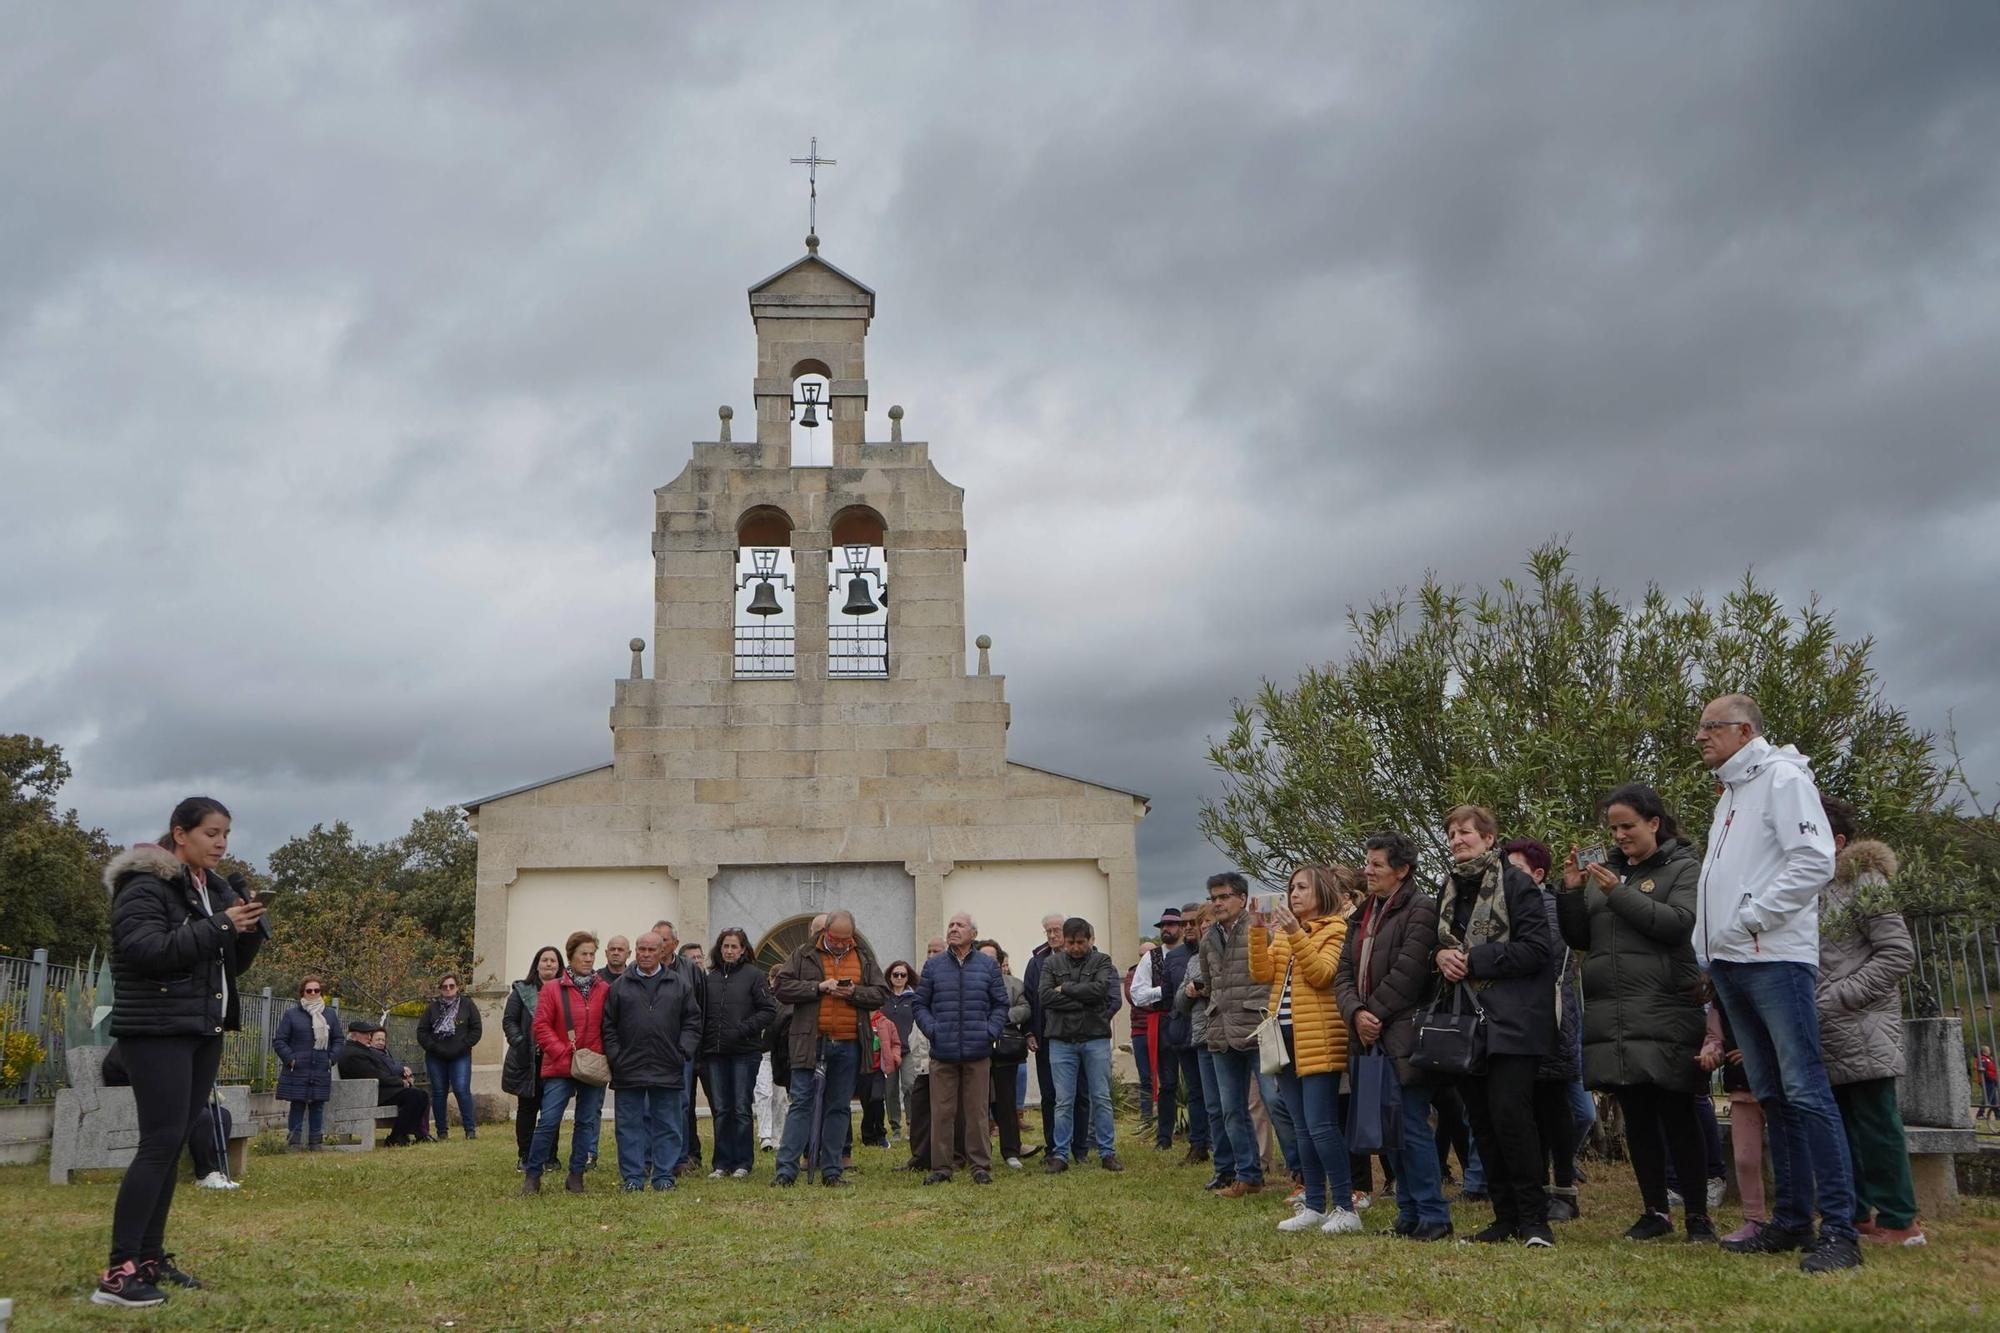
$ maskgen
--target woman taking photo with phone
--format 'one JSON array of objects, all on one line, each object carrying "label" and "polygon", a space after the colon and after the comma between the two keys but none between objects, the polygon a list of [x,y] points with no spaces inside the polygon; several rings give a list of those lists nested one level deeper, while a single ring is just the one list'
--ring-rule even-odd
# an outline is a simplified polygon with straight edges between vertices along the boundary
[{"label": "woman taking photo with phone", "polygon": [[1616,848],[1599,854],[1572,849],[1564,865],[1557,909],[1562,935],[1570,947],[1586,951],[1582,972],[1584,1011],[1584,1081],[1589,1088],[1613,1092],[1624,1111],[1630,1154],[1647,1211],[1623,1234],[1632,1241],[1652,1240],[1673,1235],[1666,1181],[1666,1153],[1671,1152],[1684,1199],[1687,1240],[1715,1243],[1702,1184],[1707,1176],[1707,1154],[1693,1099],[1706,1087],[1707,1074],[1698,1061],[1705,1032],[1700,973],[1692,946],[1699,864],[1653,787],[1633,783],[1610,792],[1599,806]]},{"label": "woman taking photo with phone", "polygon": [[141,1139],[121,1184],[114,1211],[109,1262],[92,1297],[93,1303],[131,1309],[165,1302],[164,1286],[199,1287],[165,1248],[165,1229],[175,1190],[176,1168],[190,1125],[208,1099],[221,1060],[224,1031],[240,1029],[240,976],[254,958],[263,939],[263,906],[241,899],[214,869],[227,852],[231,816],[212,798],[192,797],[179,803],[159,844],[139,844],[113,860],[104,876],[111,893],[110,960],[114,987],[111,1026],[129,1072]]},{"label": "woman taking photo with phone", "polygon": [[1318,1229],[1328,1234],[1355,1233],[1363,1228],[1353,1208],[1352,1185],[1339,1088],[1347,1063],[1347,1026],[1333,991],[1347,929],[1346,907],[1362,890],[1361,878],[1351,869],[1306,865],[1292,873],[1286,897],[1267,912],[1252,910],[1250,968],[1253,979],[1270,986],[1268,1010],[1277,1017],[1290,1062],[1278,1073],[1278,1083],[1292,1119],[1305,1186],[1301,1210],[1277,1225],[1282,1232]]}]

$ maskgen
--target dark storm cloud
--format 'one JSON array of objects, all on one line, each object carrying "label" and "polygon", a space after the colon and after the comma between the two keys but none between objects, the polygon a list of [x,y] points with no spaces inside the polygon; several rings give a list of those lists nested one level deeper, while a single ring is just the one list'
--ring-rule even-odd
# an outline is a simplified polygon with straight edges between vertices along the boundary
[{"label": "dark storm cloud", "polygon": [[798,253],[804,186],[783,160],[822,136],[825,253],[881,293],[870,349],[875,419],[894,401],[968,500],[970,632],[995,636],[1020,758],[1152,793],[1141,849],[1147,907],[1184,900],[1218,858],[1192,829],[1229,699],[1343,651],[1345,607],[1422,579],[1488,580],[1552,534],[1614,587],[1723,590],[1751,566],[1793,600],[1819,590],[1850,635],[1874,634],[1886,688],[1926,726],[1954,715],[1977,774],[2000,776],[1989,589],[2000,572],[2000,472],[1990,368],[1999,360],[2000,16],[1988,7],[1831,5],[1449,10],[1025,5],[866,10],[830,27],[821,8],[146,6],[47,10],[16,21],[0,60],[0,520],[0,725],[63,741],[79,771],[68,797],[122,838],[147,832],[183,787],[232,788],[252,850],[334,817],[387,837],[420,808],[586,765],[607,755],[603,718],[629,635],[650,635],[650,501],[727,401],[747,418],[752,345],[742,290]]}]

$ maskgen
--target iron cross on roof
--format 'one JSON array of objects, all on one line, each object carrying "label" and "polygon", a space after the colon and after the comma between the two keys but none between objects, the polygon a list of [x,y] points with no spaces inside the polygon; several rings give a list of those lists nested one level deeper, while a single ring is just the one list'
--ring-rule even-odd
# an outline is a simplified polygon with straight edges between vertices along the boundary
[{"label": "iron cross on roof", "polygon": [[817,150],[817,139],[815,135],[811,140],[809,155],[804,158],[792,157],[790,163],[796,165],[807,165],[809,169],[809,244],[816,248],[816,173],[818,165],[837,165],[837,160],[819,157]]}]

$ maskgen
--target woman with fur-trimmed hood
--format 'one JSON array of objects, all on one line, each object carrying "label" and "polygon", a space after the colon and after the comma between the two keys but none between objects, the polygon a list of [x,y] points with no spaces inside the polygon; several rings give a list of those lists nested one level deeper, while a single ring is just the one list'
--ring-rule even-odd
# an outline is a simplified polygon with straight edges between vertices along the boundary
[{"label": "woman with fur-trimmed hood", "polygon": [[1904,1068],[1903,1021],[1897,988],[1916,963],[1909,930],[1887,893],[1898,866],[1894,853],[1880,841],[1858,840],[1855,807],[1837,798],[1823,797],[1837,856],[1833,880],[1821,890],[1817,1004],[1824,1061],[1842,1118],[1854,1171],[1858,1231],[1866,1241],[1912,1246],[1926,1243],[1918,1221],[1905,1137],[1897,1101],[1897,1080]]},{"label": "woman with fur-trimmed hood", "polygon": [[91,1302],[119,1308],[143,1308],[165,1302],[165,1287],[199,1287],[165,1248],[165,1228],[175,1189],[176,1168],[191,1122],[206,1102],[220,1066],[225,1031],[240,1028],[241,976],[262,945],[264,908],[241,898],[215,869],[227,850],[231,816],[214,799],[194,796],[179,803],[159,844],[139,843],[113,860],[104,875],[111,894],[110,963],[113,980],[111,1032],[119,1041],[137,1108],[141,1140],[120,1187],[114,1210],[109,1267],[102,1274]]}]

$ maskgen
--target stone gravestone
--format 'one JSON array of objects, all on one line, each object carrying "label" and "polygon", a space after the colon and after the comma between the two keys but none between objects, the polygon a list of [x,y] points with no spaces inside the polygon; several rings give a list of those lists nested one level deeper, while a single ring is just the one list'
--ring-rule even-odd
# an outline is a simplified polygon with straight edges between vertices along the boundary
[{"label": "stone gravestone", "polygon": [[1955,1017],[1905,1019],[1905,1071],[1898,1082],[1898,1102],[1905,1127],[1919,1212],[1926,1217],[1941,1217],[1957,1209],[1956,1153],[1977,1151],[1971,1106],[1971,1095],[1963,1042],[1962,1020]]}]

